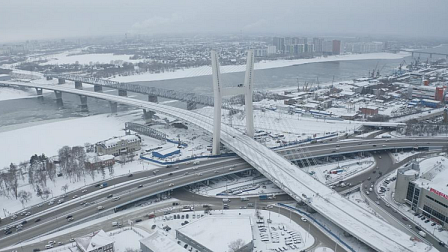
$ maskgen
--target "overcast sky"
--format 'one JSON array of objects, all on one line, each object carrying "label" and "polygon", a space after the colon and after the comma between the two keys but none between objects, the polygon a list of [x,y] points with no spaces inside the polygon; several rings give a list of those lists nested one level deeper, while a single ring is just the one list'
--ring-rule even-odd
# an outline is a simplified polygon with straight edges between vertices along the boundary
[{"label": "overcast sky", "polygon": [[0,0],[0,42],[9,42],[38,39],[68,38],[81,36],[139,34],[214,33],[238,33],[242,30],[244,34],[254,33],[277,34],[307,34],[324,36],[342,34],[411,36],[416,37],[448,37],[448,0],[294,0],[161,0]]}]

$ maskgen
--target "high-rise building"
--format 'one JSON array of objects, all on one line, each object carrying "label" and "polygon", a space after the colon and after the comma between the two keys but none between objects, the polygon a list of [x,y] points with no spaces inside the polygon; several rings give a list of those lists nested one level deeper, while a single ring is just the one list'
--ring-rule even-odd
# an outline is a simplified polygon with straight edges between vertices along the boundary
[{"label": "high-rise building", "polygon": [[332,53],[335,55],[339,55],[341,52],[341,41],[339,40],[333,40],[332,43]]},{"label": "high-rise building", "polygon": [[273,40],[273,45],[276,46],[277,50],[277,52],[282,53],[282,55],[285,51],[285,38],[279,37],[274,37]]},{"label": "high-rise building", "polygon": [[333,51],[333,42],[331,41],[324,41],[323,44],[323,52],[329,54],[327,53],[332,53]]},{"label": "high-rise building", "polygon": [[322,38],[313,38],[313,42],[314,50],[315,52],[319,53],[323,52],[323,47],[324,39]]},{"label": "high-rise building", "polygon": [[277,53],[277,47],[274,45],[270,46],[268,46],[267,49],[267,54],[269,55],[273,55]]}]

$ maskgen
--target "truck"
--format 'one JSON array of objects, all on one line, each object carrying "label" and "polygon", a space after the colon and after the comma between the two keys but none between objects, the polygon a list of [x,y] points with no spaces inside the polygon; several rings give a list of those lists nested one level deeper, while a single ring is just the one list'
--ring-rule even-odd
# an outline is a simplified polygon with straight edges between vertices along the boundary
[{"label": "truck", "polygon": [[419,231],[418,234],[423,237],[426,237],[426,233],[422,231]]},{"label": "truck", "polygon": [[248,201],[250,200],[246,197],[241,197],[241,201]]},{"label": "truck", "polygon": [[101,184],[100,187],[100,188],[104,188],[108,186],[107,182],[105,182]]},{"label": "truck", "polygon": [[104,207],[103,206],[99,206],[96,208],[100,211],[104,209]]},{"label": "truck", "polygon": [[225,203],[231,202],[231,200],[227,198],[224,198],[223,201]]},{"label": "truck", "polygon": [[268,195],[262,194],[264,195],[259,195],[259,199],[262,200],[267,200],[268,199]]}]

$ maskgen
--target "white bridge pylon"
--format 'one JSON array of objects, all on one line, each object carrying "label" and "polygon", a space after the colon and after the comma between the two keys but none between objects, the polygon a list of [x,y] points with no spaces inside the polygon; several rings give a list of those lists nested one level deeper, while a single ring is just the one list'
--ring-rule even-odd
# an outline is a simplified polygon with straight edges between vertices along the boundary
[{"label": "white bridge pylon", "polygon": [[246,134],[253,139],[254,134],[253,101],[252,102],[253,88],[254,64],[254,55],[253,50],[248,50],[245,77],[243,86],[230,87],[223,88],[220,78],[220,68],[218,56],[215,51],[211,51],[212,68],[214,99],[214,122],[213,137],[212,154],[216,155],[220,154],[220,144],[221,122],[221,117],[222,97],[227,96],[245,95],[245,104],[246,126]]}]

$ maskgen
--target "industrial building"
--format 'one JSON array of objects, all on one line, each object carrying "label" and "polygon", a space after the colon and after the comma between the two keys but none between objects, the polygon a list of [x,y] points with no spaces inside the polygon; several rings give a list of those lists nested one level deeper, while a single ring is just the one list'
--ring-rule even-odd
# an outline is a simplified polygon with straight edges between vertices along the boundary
[{"label": "industrial building", "polygon": [[117,156],[134,152],[141,149],[141,137],[136,134],[134,135],[128,135],[117,137],[112,138],[101,142],[96,143],[95,148],[97,155],[112,155]]},{"label": "industrial building", "polygon": [[420,164],[415,162],[410,163],[403,167],[397,170],[397,178],[395,186],[394,200],[400,203],[409,205],[414,212],[422,214],[432,221],[444,227],[448,227],[448,189],[447,185],[448,181],[448,163],[446,159],[442,157],[441,161],[433,161],[441,158],[439,157],[435,157],[422,161]]},{"label": "industrial building", "polygon": [[180,154],[180,150],[177,145],[172,145],[174,146],[166,147],[168,148],[159,149],[152,151],[152,156],[157,158],[164,159],[175,155]]}]

